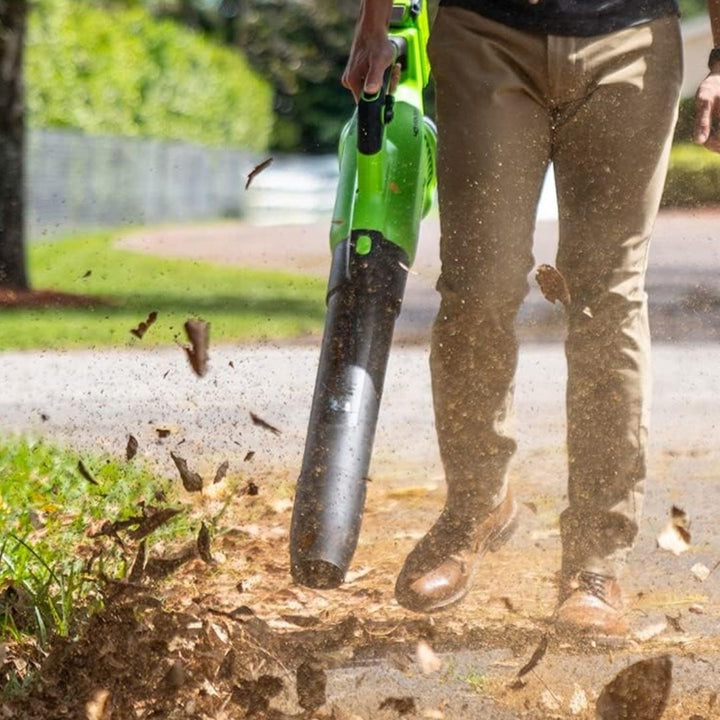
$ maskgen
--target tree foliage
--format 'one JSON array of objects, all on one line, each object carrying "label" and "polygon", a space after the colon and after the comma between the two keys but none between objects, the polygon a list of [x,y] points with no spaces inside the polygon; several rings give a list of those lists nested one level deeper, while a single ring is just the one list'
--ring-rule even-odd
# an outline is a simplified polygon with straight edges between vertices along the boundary
[{"label": "tree foliage", "polygon": [[89,132],[179,139],[260,149],[267,145],[272,124],[271,89],[250,67],[238,51],[220,45],[199,34],[170,21],[154,19],[138,2],[98,2],[71,0],[37,0],[30,22],[27,52],[27,73],[29,120],[35,126],[73,127]]}]

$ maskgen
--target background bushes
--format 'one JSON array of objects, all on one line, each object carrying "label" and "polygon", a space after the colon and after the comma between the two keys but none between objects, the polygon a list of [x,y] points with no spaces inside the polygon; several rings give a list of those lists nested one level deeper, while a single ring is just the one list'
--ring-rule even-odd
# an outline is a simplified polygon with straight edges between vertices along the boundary
[{"label": "background bushes", "polygon": [[33,126],[74,128],[91,133],[144,136],[238,146],[259,151],[267,146],[272,128],[272,92],[268,84],[250,68],[239,50],[214,43],[211,39],[169,20],[156,20],[143,7],[95,6],[75,0],[38,0],[34,6],[29,26],[26,67],[29,120]]}]

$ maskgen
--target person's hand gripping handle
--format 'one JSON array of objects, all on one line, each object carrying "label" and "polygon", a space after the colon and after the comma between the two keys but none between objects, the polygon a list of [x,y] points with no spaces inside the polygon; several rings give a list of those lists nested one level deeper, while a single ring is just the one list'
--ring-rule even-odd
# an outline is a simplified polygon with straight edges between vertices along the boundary
[{"label": "person's hand gripping handle", "polygon": [[[392,3],[385,0],[364,0],[360,17],[357,23],[349,58],[342,79],[342,84],[351,91],[357,104],[362,93],[369,97],[374,96],[382,89],[384,72],[395,62],[397,51],[388,36],[388,30]],[[390,90],[391,92],[399,77],[400,67],[395,64]]]}]

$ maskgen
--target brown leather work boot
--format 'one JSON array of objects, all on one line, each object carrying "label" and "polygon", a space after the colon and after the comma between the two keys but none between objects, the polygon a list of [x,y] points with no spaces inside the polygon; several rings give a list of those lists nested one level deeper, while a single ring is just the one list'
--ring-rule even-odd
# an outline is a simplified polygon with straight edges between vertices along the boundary
[{"label": "brown leather work boot", "polygon": [[510,537],[516,526],[517,506],[509,491],[504,500],[480,523],[451,516],[446,507],[433,527],[419,542],[406,559],[395,586],[395,596],[399,604],[411,610],[428,613],[446,608],[460,601],[470,589],[475,569],[480,558],[488,551],[495,551]]},{"label": "brown leather work boot", "polygon": [[577,575],[561,584],[560,604],[555,616],[555,624],[560,631],[586,635],[614,636],[626,636],[629,632],[629,625],[623,613],[623,603],[620,585],[615,578],[581,570]]}]

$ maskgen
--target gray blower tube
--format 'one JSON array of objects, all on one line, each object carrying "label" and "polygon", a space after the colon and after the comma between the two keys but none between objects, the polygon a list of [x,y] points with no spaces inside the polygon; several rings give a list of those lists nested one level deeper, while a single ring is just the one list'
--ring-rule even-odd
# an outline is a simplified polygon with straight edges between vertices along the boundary
[{"label": "gray blower tube", "polygon": [[[400,310],[407,277],[408,258],[404,251],[375,231],[355,231],[349,239],[338,244],[333,253],[328,291],[326,320],[301,472],[297,484],[290,533],[291,574],[295,582],[312,588],[333,588],[341,584],[356,549],[364,507],[369,467],[387,364],[396,318]],[[371,237],[371,250],[364,255],[356,251],[356,239],[361,236]]]}]

